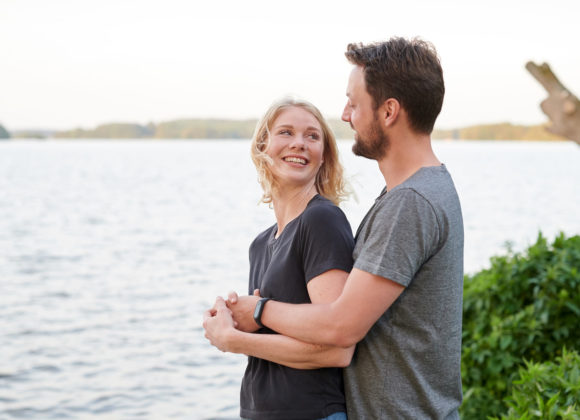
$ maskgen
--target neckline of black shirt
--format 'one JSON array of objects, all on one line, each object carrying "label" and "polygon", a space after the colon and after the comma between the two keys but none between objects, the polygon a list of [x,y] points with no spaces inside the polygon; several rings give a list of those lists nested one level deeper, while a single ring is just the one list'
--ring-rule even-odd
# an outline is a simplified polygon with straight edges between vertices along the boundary
[{"label": "neckline of black shirt", "polygon": [[269,245],[275,245],[285,233],[291,225],[293,225],[296,221],[300,219],[300,218],[308,208],[314,201],[318,201],[319,198],[324,198],[318,193],[312,197],[307,204],[304,210],[297,216],[289,222],[287,223],[282,232],[278,237],[276,237],[277,231],[277,224],[274,224],[271,229],[272,229],[268,242]]}]

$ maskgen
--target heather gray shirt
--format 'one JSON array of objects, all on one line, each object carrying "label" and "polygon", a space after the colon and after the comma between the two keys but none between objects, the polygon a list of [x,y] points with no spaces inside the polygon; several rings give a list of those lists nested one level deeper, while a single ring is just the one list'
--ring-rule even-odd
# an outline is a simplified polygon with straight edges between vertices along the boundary
[{"label": "heather gray shirt", "polygon": [[392,280],[406,287],[403,293],[379,319],[358,346],[352,363],[344,372],[349,419],[458,419],[458,408],[462,399],[460,367],[463,271],[463,225],[460,204],[453,182],[444,165],[422,168],[403,183],[379,196],[361,224],[357,233],[354,254],[356,268]]}]

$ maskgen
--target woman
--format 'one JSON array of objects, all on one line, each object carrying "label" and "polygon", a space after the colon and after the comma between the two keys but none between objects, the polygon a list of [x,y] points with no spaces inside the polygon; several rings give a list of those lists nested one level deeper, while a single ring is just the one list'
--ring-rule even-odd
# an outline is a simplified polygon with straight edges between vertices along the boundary
[{"label": "woman", "polygon": [[[342,211],[336,206],[344,196],[344,184],[334,135],[318,109],[308,102],[286,99],[272,105],[258,124],[253,138],[251,154],[263,189],[262,201],[273,206],[276,218],[276,224],[259,234],[250,246],[250,273],[249,292],[259,289],[261,296],[291,303],[328,303],[334,301],[340,294],[352,265],[352,251],[354,243],[350,226]],[[230,313],[221,313],[211,310],[206,313],[204,324],[206,336],[212,344],[224,351],[247,354],[249,358],[241,389],[241,417],[252,419],[346,419],[341,367],[349,365],[354,350],[309,344],[277,334],[266,328],[257,329],[256,334],[236,330]]]}]

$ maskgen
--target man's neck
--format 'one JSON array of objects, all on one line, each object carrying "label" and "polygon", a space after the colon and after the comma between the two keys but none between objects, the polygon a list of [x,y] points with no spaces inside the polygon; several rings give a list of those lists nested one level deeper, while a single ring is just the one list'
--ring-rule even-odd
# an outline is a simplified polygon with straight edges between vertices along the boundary
[{"label": "man's neck", "polygon": [[384,157],[378,161],[379,168],[385,180],[388,190],[390,190],[402,183],[423,167],[434,166],[438,166],[442,164],[432,150],[430,135],[426,134],[410,134],[404,135],[392,140],[388,149]]}]

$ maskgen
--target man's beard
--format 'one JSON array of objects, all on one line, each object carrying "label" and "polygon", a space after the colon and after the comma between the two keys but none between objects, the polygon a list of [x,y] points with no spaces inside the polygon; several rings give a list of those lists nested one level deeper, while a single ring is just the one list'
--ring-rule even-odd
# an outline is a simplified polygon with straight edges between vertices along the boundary
[{"label": "man's beard", "polygon": [[360,134],[355,131],[355,142],[352,148],[352,150],[355,155],[375,160],[379,160],[384,157],[389,146],[390,142],[386,134],[381,129],[378,119],[375,117],[369,130],[368,134],[364,139],[360,137]]}]

